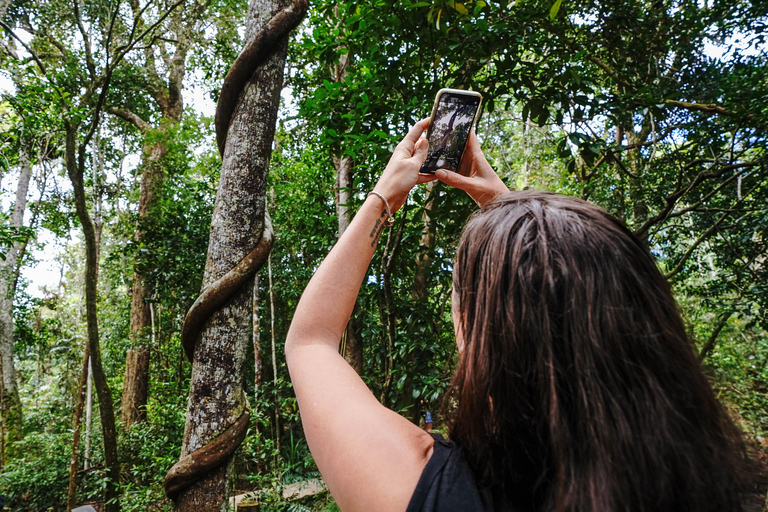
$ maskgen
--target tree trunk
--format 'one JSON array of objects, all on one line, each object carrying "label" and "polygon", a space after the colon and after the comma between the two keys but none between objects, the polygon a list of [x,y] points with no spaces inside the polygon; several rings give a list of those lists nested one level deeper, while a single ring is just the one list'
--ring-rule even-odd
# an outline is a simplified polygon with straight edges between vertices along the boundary
[{"label": "tree trunk", "polygon": [[[254,275],[252,300],[253,316],[252,335],[253,341],[254,373],[254,401],[256,405],[256,421],[252,422],[253,435],[258,435],[261,423],[260,419],[262,412],[260,405],[260,392],[263,378],[261,336],[261,322],[259,310],[259,277],[258,272]],[[266,470],[264,462],[257,462],[256,470],[259,474]]]},{"label": "tree trunk", "polygon": [[[259,276],[257,272],[254,276],[253,287],[252,305],[253,311],[253,323],[252,327],[254,367],[254,401],[256,405],[256,421],[252,422],[253,435],[258,435],[261,423],[260,420],[263,411],[260,404],[260,393],[263,377],[263,368],[261,338],[261,322],[259,310]],[[256,473],[262,473],[267,471],[266,464],[260,460],[256,467]]]},{"label": "tree trunk", "polygon": [[[230,121],[223,157],[221,175],[212,219],[207,261],[203,281],[203,288],[213,283],[240,262],[259,242],[264,226],[265,196],[268,167],[278,110],[288,39],[282,37],[275,50],[253,74],[241,95]],[[238,419],[243,409],[243,369],[248,341],[252,330],[252,280],[206,321],[195,345],[186,424],[182,447],[182,457],[203,446]],[[176,496],[176,510],[201,512],[226,510],[231,464],[231,457],[229,463],[212,470]],[[249,7],[246,30],[246,41],[251,41],[283,3],[269,0],[252,0]]]},{"label": "tree trunk", "polygon": [[[190,46],[189,35],[200,24],[183,20],[182,9],[176,9],[172,15],[171,31],[176,35],[175,52],[170,60],[167,79],[161,79],[156,67],[154,49],[148,48],[145,52],[145,63],[149,78],[147,88],[161,113],[159,124],[153,129],[149,129],[149,124],[134,114],[123,112],[117,113],[144,132],[145,140],[142,155],[138,223],[134,237],[135,243],[140,247],[145,236],[147,224],[156,205],[165,177],[164,160],[168,152],[168,146],[165,139],[173,127],[181,122],[183,114],[183,81],[186,70],[186,57]],[[127,352],[121,415],[124,429],[128,429],[133,423],[146,421],[146,407],[149,395],[150,337],[149,332],[151,323],[148,298],[152,295],[147,283],[147,274],[142,269],[142,263],[138,257],[134,263],[134,272],[131,301],[130,336],[133,345]],[[193,21],[202,13],[195,5],[187,16]],[[141,10],[134,10],[134,15],[141,16]]]},{"label": "tree trunk", "polygon": [[93,398],[93,376],[92,367],[89,359],[88,365],[87,388],[86,394],[85,429],[84,457],[83,469],[87,470],[91,467],[90,460],[90,441],[92,420]]},{"label": "tree trunk", "polygon": [[89,375],[89,352],[87,344],[83,355],[84,357],[80,385],[78,391],[78,400],[75,415],[75,420],[69,478],[67,504],[67,512],[71,511],[75,506],[77,498],[77,476],[79,452],[79,448],[82,426],[82,417],[84,406],[86,399],[87,384]]},{"label": "tree trunk", "polygon": [[117,437],[111,391],[102,365],[99,340],[97,309],[98,294],[97,290],[98,278],[98,251],[95,226],[88,212],[84,183],[85,147],[77,145],[77,136],[80,126],[65,122],[66,135],[65,160],[68,175],[72,184],[77,214],[83,228],[86,250],[85,286],[86,317],[88,342],[95,384],[99,401],[99,408],[102,426],[105,459],[108,481],[105,494],[106,512],[117,512],[120,508],[118,498],[119,470],[117,448]]},{"label": "tree trunk", "polygon": [[[351,158],[346,155],[334,155],[333,159],[336,175],[334,187],[334,192],[338,224],[338,236],[340,239],[352,220],[352,213],[349,206],[352,196],[353,177],[352,173],[353,163]],[[343,341],[341,345],[342,355],[358,374],[362,374],[364,369],[362,329],[363,323],[360,313],[360,309],[356,302],[352,315],[346,327]],[[348,74],[348,68],[350,64],[349,53],[344,53],[339,56],[338,64],[331,66],[331,74],[334,82],[343,82]],[[338,6],[334,6],[333,12],[336,19],[341,19]],[[340,22],[339,27],[340,32],[344,30]]]},{"label": "tree trunk", "polygon": [[[351,200],[352,174],[352,161],[350,157],[333,155],[333,160],[336,171],[336,178],[334,190],[338,223],[338,233],[339,239],[350,224],[352,216],[349,204]],[[362,320],[359,316],[361,310],[356,304],[349,322],[346,327],[344,343],[342,343],[343,351],[342,355],[358,374],[363,374],[363,357]]]},{"label": "tree trunk", "polygon": [[351,198],[352,176],[352,161],[350,157],[346,156],[339,157],[334,155],[333,160],[336,171],[336,180],[334,186],[334,192],[336,204],[336,210],[338,221],[338,233],[339,239],[349,226],[352,217],[349,205]]},{"label": "tree trunk", "polygon": [[[649,209],[644,197],[644,185],[643,181],[645,164],[640,149],[636,148],[627,152],[626,164],[630,173],[629,182],[629,194],[632,211],[632,226],[634,231],[647,246],[648,242],[648,233],[637,233],[637,230],[644,225],[649,215]],[[646,141],[647,136],[644,129],[637,133],[631,131],[627,131],[627,138],[630,145],[639,145]]]},{"label": "tree trunk", "polygon": [[[437,191],[436,182],[429,182],[427,186],[427,195],[422,217],[422,233],[419,251],[414,272],[414,282],[412,290],[412,299],[415,308],[425,308],[429,292],[428,284],[432,261],[432,252],[434,248],[436,224],[431,219],[436,205]],[[420,404],[422,399],[413,398],[413,377],[406,379],[405,390],[403,394],[406,408],[410,408],[412,412],[411,419],[413,423],[418,425],[422,412]],[[415,351],[411,351],[408,356],[408,363],[410,368],[418,368],[418,355]]]},{"label": "tree trunk", "polygon": [[129,349],[126,357],[125,380],[122,397],[122,408],[121,412],[124,428],[128,429],[133,423],[146,420],[146,405],[148,397],[149,350],[146,346]]},{"label": "tree trunk", "polygon": [[270,323],[271,345],[271,354],[273,375],[274,397],[274,418],[275,438],[276,452],[279,461],[281,449],[280,404],[277,392],[278,388],[278,374],[276,345],[275,322],[275,299],[271,265],[271,254],[268,260],[268,276],[270,309]]},{"label": "tree trunk", "polygon": [[254,356],[254,390],[255,398],[258,400],[262,379],[261,333],[260,328],[259,301],[259,278],[257,273],[254,277],[253,287],[252,310],[252,333]]},{"label": "tree trunk", "polygon": [[[5,427],[5,401],[4,390],[3,386],[0,386],[0,456],[0,472],[4,468],[6,463],[5,458],[6,428]],[[0,364],[0,382],[2,379],[2,367]]]},{"label": "tree trunk", "polygon": [[389,407],[389,393],[392,383],[394,364],[394,351],[396,335],[396,315],[394,305],[394,299],[391,275],[392,269],[403,235],[407,206],[401,212],[402,219],[398,224],[396,233],[390,228],[385,249],[382,256],[381,271],[381,279],[383,300],[380,309],[383,324],[386,328],[386,344],[383,356],[384,365],[383,372],[384,380],[379,402]]},{"label": "tree trunk", "polygon": [[[146,283],[146,275],[137,256],[134,268],[131,305],[130,328],[130,336],[134,346],[127,351],[121,415],[124,429],[128,429],[136,422],[146,421],[146,408],[149,391],[149,375],[150,351],[149,342],[151,323],[148,299],[151,293]],[[166,143],[155,135],[150,143],[144,145],[138,215],[138,225],[134,238],[137,245],[141,247],[145,234],[145,227],[154,208],[164,179],[163,160],[168,151]],[[168,130],[163,126],[167,123],[177,123],[181,119],[161,120],[160,137]]]},{"label": "tree trunk", "polygon": [[[14,332],[13,303],[15,292],[15,271],[20,243],[14,243],[9,249],[6,255],[5,261],[0,262],[0,364],[2,364],[3,424],[7,433],[4,447],[9,455],[13,456],[13,443],[21,439],[22,435],[22,412],[16,380],[16,375],[13,359],[13,336]],[[24,146],[20,153],[20,169],[15,201],[11,218],[11,227],[16,228],[22,227],[32,166],[28,147]]]},{"label": "tree trunk", "polygon": [[414,274],[414,284],[412,290],[412,299],[417,303],[426,300],[429,294],[428,285],[432,260],[431,253],[434,247],[435,239],[435,224],[432,220],[432,214],[434,210],[437,192],[435,188],[436,182],[427,183],[427,195],[422,217],[422,234]]}]

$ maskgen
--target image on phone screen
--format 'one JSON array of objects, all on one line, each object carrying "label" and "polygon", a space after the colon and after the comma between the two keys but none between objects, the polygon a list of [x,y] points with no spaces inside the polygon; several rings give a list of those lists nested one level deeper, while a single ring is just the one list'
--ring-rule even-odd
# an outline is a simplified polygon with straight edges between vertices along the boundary
[{"label": "image on phone screen", "polygon": [[420,171],[422,173],[433,173],[439,169],[457,170],[469,136],[470,131],[480,103],[480,97],[449,93],[445,93],[440,96],[428,133],[429,149],[427,158]]}]

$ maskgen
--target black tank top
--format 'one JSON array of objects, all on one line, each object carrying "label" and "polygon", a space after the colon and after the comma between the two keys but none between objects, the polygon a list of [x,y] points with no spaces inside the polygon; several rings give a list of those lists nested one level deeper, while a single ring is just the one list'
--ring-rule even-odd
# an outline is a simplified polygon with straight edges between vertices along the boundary
[{"label": "black tank top", "polygon": [[433,434],[434,440],[434,450],[419,480],[406,512],[490,512],[494,510],[490,492],[478,486],[474,476],[460,449],[455,443],[444,440],[441,436]]}]

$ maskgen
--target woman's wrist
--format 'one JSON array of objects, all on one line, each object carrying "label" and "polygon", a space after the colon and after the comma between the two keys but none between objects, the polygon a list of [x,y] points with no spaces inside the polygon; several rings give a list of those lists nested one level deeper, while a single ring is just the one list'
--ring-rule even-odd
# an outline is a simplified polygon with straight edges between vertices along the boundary
[{"label": "woman's wrist", "polygon": [[360,217],[359,221],[365,226],[363,229],[369,242],[371,247],[375,247],[384,229],[391,225],[387,222],[390,217],[394,220],[394,213],[387,209],[385,202],[379,195],[379,191],[371,191],[365,199],[353,222]]},{"label": "woman's wrist", "polygon": [[393,225],[394,221],[393,212],[390,206],[388,199],[381,193],[375,190],[368,193],[368,197],[369,196],[373,195],[379,198],[383,201],[385,208],[386,214],[384,222],[384,227],[389,227]]},{"label": "woman's wrist", "polygon": [[383,203],[382,197],[385,199],[389,206],[391,215],[393,215],[401,209],[407,198],[407,191],[405,194],[399,193],[395,190],[393,190],[389,187],[382,185],[382,183],[378,183],[369,194],[374,193],[380,197],[380,201]]}]

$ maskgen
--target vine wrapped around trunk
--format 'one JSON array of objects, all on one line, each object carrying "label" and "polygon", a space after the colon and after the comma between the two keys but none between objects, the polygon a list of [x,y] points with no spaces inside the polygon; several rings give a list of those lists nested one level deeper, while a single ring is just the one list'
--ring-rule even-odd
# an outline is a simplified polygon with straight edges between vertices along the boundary
[{"label": "vine wrapped around trunk", "polygon": [[247,399],[242,389],[241,356],[236,349],[224,348],[229,335],[238,344],[251,330],[242,328],[240,311],[250,298],[250,290],[246,285],[267,260],[273,240],[272,227],[264,205],[266,174],[275,123],[288,35],[302,20],[308,8],[308,0],[294,0],[276,11],[255,34],[249,34],[259,22],[257,18],[270,8],[259,7],[265,0],[251,0],[246,33],[247,46],[233,64],[224,81],[216,114],[216,129],[218,145],[223,158],[222,171],[211,230],[211,236],[202,292],[186,316],[182,332],[182,343],[187,356],[194,363],[181,460],[166,474],[165,493],[175,500],[178,510],[219,510],[226,493],[227,463],[246,435],[250,414]]}]

